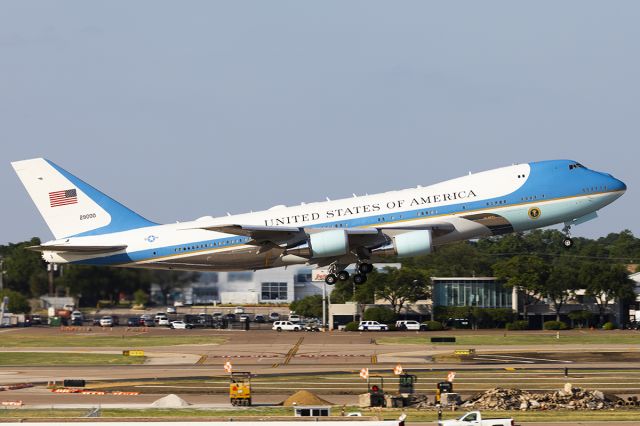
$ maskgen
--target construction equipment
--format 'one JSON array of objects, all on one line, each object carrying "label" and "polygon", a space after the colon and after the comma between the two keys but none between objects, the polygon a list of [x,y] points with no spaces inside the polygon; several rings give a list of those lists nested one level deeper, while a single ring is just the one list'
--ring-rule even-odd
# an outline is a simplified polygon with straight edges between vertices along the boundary
[{"label": "construction equipment", "polygon": [[[370,379],[368,379],[368,389],[370,396],[370,407],[385,407],[385,396],[383,386],[383,376],[370,376]],[[379,379],[379,385],[371,383],[371,379]]]},{"label": "construction equipment", "polygon": [[406,373],[399,375],[399,394],[414,394],[414,385],[417,381],[417,377],[418,376]]},{"label": "construction equipment", "polygon": [[437,404],[441,404],[442,395],[446,393],[452,393],[453,391],[453,383],[448,381],[443,381],[445,382],[439,382],[437,383],[436,394],[435,399]]},{"label": "construction equipment", "polygon": [[229,393],[230,401],[233,406],[251,406],[251,372],[232,372],[230,375],[230,382]]}]

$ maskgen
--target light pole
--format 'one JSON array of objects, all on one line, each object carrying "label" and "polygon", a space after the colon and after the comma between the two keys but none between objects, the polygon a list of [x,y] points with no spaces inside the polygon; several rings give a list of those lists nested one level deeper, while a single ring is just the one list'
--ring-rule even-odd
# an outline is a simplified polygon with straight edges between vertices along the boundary
[{"label": "light pole", "polygon": [[322,328],[323,332],[326,331],[326,316],[327,318],[326,311],[326,282],[323,281],[322,294]]},{"label": "light pole", "polygon": [[0,291],[4,290],[3,289],[3,282],[4,268],[3,270],[4,265],[4,261],[3,257],[0,256]]}]

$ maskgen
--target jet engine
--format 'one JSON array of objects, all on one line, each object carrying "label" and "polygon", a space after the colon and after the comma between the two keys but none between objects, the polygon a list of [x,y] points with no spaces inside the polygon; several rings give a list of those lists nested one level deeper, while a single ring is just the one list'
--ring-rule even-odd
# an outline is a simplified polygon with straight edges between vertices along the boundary
[{"label": "jet engine", "polygon": [[349,244],[348,234],[343,230],[337,229],[339,230],[333,230],[310,234],[308,242],[311,249],[311,254],[313,258],[331,257],[344,255],[348,252]]},{"label": "jet engine", "polygon": [[433,248],[432,235],[432,230],[417,230],[396,235],[391,238],[392,244],[372,251],[374,254],[380,256],[387,256],[410,257],[427,254],[431,253]]}]

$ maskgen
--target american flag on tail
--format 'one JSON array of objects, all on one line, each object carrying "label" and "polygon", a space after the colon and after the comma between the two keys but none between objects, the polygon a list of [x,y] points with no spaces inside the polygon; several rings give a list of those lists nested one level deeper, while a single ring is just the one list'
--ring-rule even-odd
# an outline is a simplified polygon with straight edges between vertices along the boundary
[{"label": "american flag on tail", "polygon": [[67,190],[55,191],[49,193],[50,206],[55,207],[73,204],[75,204],[78,202],[77,197],[77,193],[76,189],[69,189]]}]

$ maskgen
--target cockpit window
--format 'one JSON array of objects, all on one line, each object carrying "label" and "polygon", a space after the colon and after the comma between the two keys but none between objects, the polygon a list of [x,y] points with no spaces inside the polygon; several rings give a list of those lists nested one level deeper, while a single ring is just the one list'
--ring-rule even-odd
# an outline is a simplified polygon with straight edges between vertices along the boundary
[{"label": "cockpit window", "polygon": [[574,163],[569,165],[569,169],[572,170],[576,168],[585,168],[582,164],[578,163]]}]

